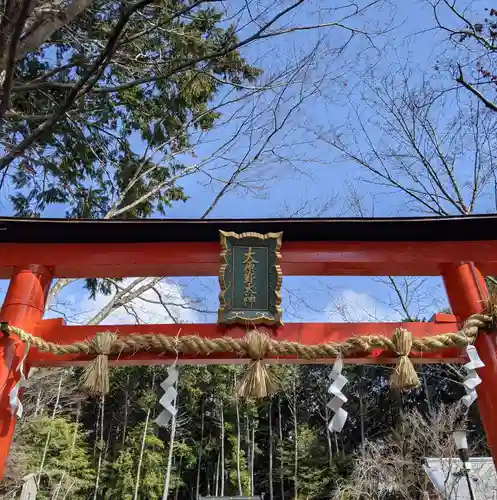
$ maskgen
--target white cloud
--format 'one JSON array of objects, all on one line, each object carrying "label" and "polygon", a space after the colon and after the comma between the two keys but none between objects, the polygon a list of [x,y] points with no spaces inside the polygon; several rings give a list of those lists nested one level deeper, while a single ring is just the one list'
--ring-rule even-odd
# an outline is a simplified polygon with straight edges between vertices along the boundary
[{"label": "white cloud", "polygon": [[[185,297],[180,286],[169,280],[164,279],[154,286],[159,293],[161,298],[151,289],[146,291],[124,307],[120,307],[102,320],[101,324],[172,323],[176,321],[183,323],[191,323],[200,322],[200,313],[190,308],[191,304],[189,298]],[[97,294],[95,300],[91,300],[85,290],[79,289],[58,298],[57,302],[47,317],[59,317],[64,314],[69,323],[84,324],[89,321],[108,304],[112,297]],[[126,287],[137,278],[127,278],[120,283],[120,287]],[[137,288],[146,284],[148,280],[139,284]],[[161,304],[160,299],[166,305],[167,309]]]},{"label": "white cloud", "polygon": [[[175,320],[181,323],[194,323],[199,321],[199,314],[195,311],[188,308],[189,302],[184,296],[180,287],[176,284],[164,279],[155,287],[160,294],[162,300],[166,306],[167,310],[159,301],[158,295],[152,290],[148,290],[139,297],[131,302],[132,308],[135,313],[142,323],[171,323]],[[136,318],[131,312],[127,312],[125,308],[121,307],[106,318],[101,324],[127,324],[137,322]],[[102,297],[102,308],[107,302],[109,297]],[[133,278],[124,281],[131,282]]]},{"label": "white cloud", "polygon": [[400,316],[396,311],[390,310],[370,295],[366,293],[359,293],[350,289],[346,289],[330,301],[327,308],[329,321],[334,322],[376,322],[381,321],[385,322],[392,321],[400,321]]}]

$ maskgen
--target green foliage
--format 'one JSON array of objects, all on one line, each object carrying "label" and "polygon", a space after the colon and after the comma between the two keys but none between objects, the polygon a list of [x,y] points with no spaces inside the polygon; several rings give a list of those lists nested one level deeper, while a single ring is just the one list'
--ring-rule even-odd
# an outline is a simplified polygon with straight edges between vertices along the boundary
[{"label": "green foliage", "polygon": [[[299,498],[321,498],[325,493],[331,481],[332,472],[329,467],[329,463],[327,453],[315,430],[308,425],[304,424],[299,428],[297,436],[297,455],[298,471],[297,475]],[[284,465],[284,476],[293,483],[295,476],[295,443],[293,434],[291,442],[286,441],[284,446],[280,452],[280,458]]]},{"label": "green foliage", "polygon": [[[232,434],[228,434],[228,440],[231,446],[231,452],[227,463],[228,469],[228,478],[232,491],[237,491],[238,486],[237,467],[237,436]],[[248,467],[248,463],[245,450],[243,448],[243,441],[241,438],[240,443],[240,481],[243,492],[248,493],[250,485],[250,477]]]},{"label": "green foliage", "polygon": [[[270,421],[272,434],[273,464],[273,498],[280,500],[282,486],[287,500],[292,498],[296,476],[299,499],[328,500],[338,484],[352,480],[352,468],[360,454],[363,441],[386,442],[394,430],[401,428],[402,416],[414,408],[428,420],[434,407],[455,402],[465,393],[445,366],[419,367],[424,387],[401,395],[389,391],[388,382],[391,368],[372,366],[347,367],[348,383],[346,387],[348,420],[341,434],[328,436],[325,408],[330,396],[326,393],[331,367],[322,365],[275,367],[284,389],[271,401],[240,401],[234,398],[233,387],[243,368],[239,366],[205,366],[191,365],[180,368],[179,411],[172,458],[169,498],[179,500],[195,498],[198,471],[200,495],[213,495],[221,480],[217,466],[221,451],[221,409],[224,422],[224,495],[231,496],[238,494],[237,459],[237,442],[240,435],[240,481],[244,495],[250,493],[250,453],[254,444],[254,493],[269,496]],[[83,406],[74,448],[74,460],[69,460],[75,426],[69,415],[56,418],[51,425],[48,417],[29,417],[12,450],[12,457],[21,457],[8,477],[15,475],[17,484],[24,475],[38,470],[47,433],[52,429],[43,482],[43,498],[51,498],[63,474],[77,480],[78,489],[70,498],[85,498],[94,494],[95,470],[101,450],[104,458],[103,471],[99,479],[99,498],[110,500],[132,500],[134,491],[146,418],[150,410],[138,494],[138,499],[161,499],[163,493],[171,429],[158,428],[153,422],[159,410],[156,404],[162,393],[158,383],[166,376],[166,367],[117,367],[111,371],[111,392],[105,402],[103,443],[100,439],[99,404],[89,399]],[[481,441],[483,431],[475,406],[468,415],[473,444]],[[64,479],[61,494],[67,491],[69,479]],[[297,436],[297,470],[295,470],[295,436]],[[297,432],[295,430],[294,409],[296,413]],[[54,401],[48,393],[45,400]],[[478,453],[486,454],[483,447]],[[423,477],[421,468],[417,476]]]},{"label": "green foliage", "polygon": [[32,417],[24,428],[17,444],[19,456],[19,467],[22,471],[22,476],[32,473],[39,473],[45,448],[46,446],[46,454],[40,482],[40,488],[37,498],[42,499],[52,499],[55,491],[69,492],[68,497],[76,499],[85,499],[87,493],[93,484],[95,473],[88,450],[88,444],[85,434],[82,429],[68,418],[63,416],[52,419],[44,415]]},{"label": "green foliage", "polygon": [[[160,0],[155,8],[145,8],[131,17],[115,53],[93,87],[79,96],[66,114],[19,159],[9,173],[12,190],[11,199],[16,215],[39,217],[49,205],[64,204],[68,218],[98,218],[128,207],[126,211],[114,215],[123,218],[142,218],[157,213],[164,214],[174,201],[186,200],[187,196],[175,181],[185,173],[184,155],[194,155],[191,134],[210,130],[220,116],[218,111],[210,110],[211,103],[227,82],[239,83],[254,80],[261,72],[251,67],[236,50],[221,54],[238,41],[234,31],[215,7],[201,5],[188,9],[192,2]],[[57,32],[37,51],[26,55],[17,65],[10,111],[2,132],[2,144],[18,144],[31,135],[39,124],[67,99],[72,88],[82,78],[106,43],[119,17],[119,4],[105,0],[97,0],[68,26]],[[141,156],[136,150],[137,141],[143,141],[146,154]]]},{"label": "green foliage", "polygon": [[[145,431],[145,423],[140,423],[134,427],[128,435],[123,448],[119,451],[116,459],[110,466],[109,476],[110,480],[104,497],[109,500],[132,500],[137,479],[137,473],[142,443]],[[164,449],[164,443],[155,434],[156,430],[154,425],[149,421],[146,431],[144,452],[142,460],[138,498],[143,499],[156,500],[162,498],[163,478],[165,470]]]},{"label": "green foliage", "polygon": [[177,441],[174,444],[173,453],[174,463],[174,467],[172,471],[170,485],[171,489],[177,489],[179,490],[184,489],[188,486],[185,480],[187,473],[192,471],[195,467],[197,459],[194,448],[183,439],[181,442]]},{"label": "green foliage", "polygon": [[299,458],[298,474],[299,478],[299,494],[304,497],[318,498],[324,494],[331,480],[327,454],[323,444],[319,439],[316,431],[304,424],[299,431],[298,438],[298,446],[297,446]]}]

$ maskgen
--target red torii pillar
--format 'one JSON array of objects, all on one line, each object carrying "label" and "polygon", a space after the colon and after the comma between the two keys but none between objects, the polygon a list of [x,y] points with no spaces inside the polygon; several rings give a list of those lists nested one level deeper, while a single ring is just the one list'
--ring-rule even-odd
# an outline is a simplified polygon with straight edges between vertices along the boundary
[{"label": "red torii pillar", "polygon": [[[0,320],[31,332],[36,324],[41,320],[44,313],[46,301],[52,277],[51,271],[47,267],[40,265],[32,265],[15,269],[11,278],[9,287],[0,314]],[[0,479],[3,478],[6,461],[9,451],[15,427],[16,417],[11,414],[9,399],[10,392],[19,378],[19,372],[16,371],[24,352],[24,346],[20,341],[4,336],[0,341]],[[26,375],[30,368],[26,366]]]},{"label": "red torii pillar", "polygon": [[[479,335],[475,344],[485,367],[478,370],[482,383],[477,387],[478,399],[477,399],[480,415],[485,431],[488,445],[491,451],[494,463],[497,469],[497,338],[496,331]],[[486,306],[487,292],[486,285],[483,277],[472,262],[455,265],[443,265],[442,274],[452,312],[456,315],[460,324],[471,315],[482,312]]]}]

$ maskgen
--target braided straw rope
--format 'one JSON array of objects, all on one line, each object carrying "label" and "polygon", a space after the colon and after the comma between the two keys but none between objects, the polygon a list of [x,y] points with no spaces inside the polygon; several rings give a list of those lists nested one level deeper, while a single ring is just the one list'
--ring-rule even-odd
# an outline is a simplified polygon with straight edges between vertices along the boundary
[{"label": "braided straw rope", "polygon": [[487,329],[494,321],[493,315],[476,314],[467,319],[460,331],[415,339],[408,330],[401,328],[396,329],[392,338],[380,335],[362,336],[351,337],[345,341],[310,345],[301,344],[297,342],[273,340],[267,335],[256,330],[249,331],[243,339],[224,337],[210,339],[194,335],[173,337],[159,334],[131,334],[123,337],[111,332],[97,333],[93,338],[86,341],[69,344],[57,344],[32,335],[19,328],[7,325],[5,331],[18,337],[21,341],[30,345],[42,352],[47,352],[58,356],[73,354],[96,356],[85,369],[83,385],[93,393],[105,393],[109,392],[108,356],[117,356],[121,354],[133,354],[143,351],[181,355],[208,355],[218,353],[232,353],[240,357],[247,357],[253,360],[238,386],[238,391],[242,396],[263,397],[274,391],[276,386],[262,360],[266,357],[291,356],[308,360],[341,356],[347,357],[361,353],[368,353],[375,349],[380,349],[394,353],[398,356],[396,366],[390,381],[394,387],[404,389],[418,386],[419,382],[415,369],[409,357],[411,353],[433,352],[447,348],[463,348],[474,342],[480,329]]}]

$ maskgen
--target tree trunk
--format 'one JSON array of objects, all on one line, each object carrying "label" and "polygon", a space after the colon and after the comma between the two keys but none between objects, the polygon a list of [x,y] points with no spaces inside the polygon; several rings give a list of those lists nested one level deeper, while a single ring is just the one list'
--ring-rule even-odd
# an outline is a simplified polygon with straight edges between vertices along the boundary
[{"label": "tree trunk", "polygon": [[[149,407],[147,410],[144,428],[141,445],[139,458],[136,477],[135,480],[135,489],[134,491],[133,500],[138,500],[139,487],[140,483],[141,470],[143,462],[143,457],[145,448],[147,432],[148,432],[148,428],[152,407]],[[155,385],[155,371],[153,371],[152,381],[151,385],[152,389]]]},{"label": "tree trunk", "polygon": [[[241,480],[240,461],[241,434],[240,429],[240,421],[239,402],[237,397],[235,398],[236,414],[237,435],[236,456],[237,478],[238,492],[239,496],[243,495]],[[235,375],[235,388],[236,386],[236,373]]]},{"label": "tree trunk", "polygon": [[105,448],[103,456],[104,463],[107,458],[108,453],[111,441],[113,425],[113,419],[111,419],[111,421],[109,424],[109,428],[107,434],[107,438],[105,444]]},{"label": "tree trunk", "polygon": [[43,384],[40,383],[40,386],[38,391],[37,396],[34,413],[35,417],[39,413],[41,404],[41,398],[43,387],[44,389]]},{"label": "tree trunk", "polygon": [[367,378],[368,374],[364,365],[360,366],[359,397],[360,420],[361,432],[361,454],[364,454],[364,450],[366,438],[365,433],[365,417],[367,413],[367,399],[365,402],[365,383],[364,383]]},{"label": "tree trunk", "polygon": [[74,452],[76,443],[78,429],[79,425],[79,421],[81,413],[81,402],[79,401],[78,400],[77,404],[75,421],[73,437],[71,445],[71,459]]},{"label": "tree trunk", "polygon": [[254,471],[255,449],[255,424],[253,420],[252,430],[251,445],[251,495],[254,496],[255,487],[254,482],[255,484],[254,478],[255,474]]},{"label": "tree trunk", "polygon": [[40,484],[41,477],[45,463],[46,457],[48,451],[48,447],[50,442],[53,424],[52,423],[55,418],[57,410],[59,405],[61,390],[62,383],[64,376],[64,372],[62,372],[59,381],[56,399],[52,413],[50,427],[48,431],[43,452],[41,461],[37,480],[37,484]]},{"label": "tree trunk", "polygon": [[123,427],[122,444],[124,447],[126,437],[128,421],[129,407],[129,396],[128,392],[130,380],[130,376],[128,373],[127,377],[126,388],[124,392],[125,399],[124,404],[124,418]]},{"label": "tree trunk", "polygon": [[270,500],[274,500],[273,485],[273,442],[272,419],[272,399],[269,405],[268,413],[269,435],[269,496]]},{"label": "tree trunk", "polygon": [[249,419],[247,415],[245,418],[245,424],[246,442],[247,450],[246,454],[247,458],[247,468],[249,476],[248,494],[250,495],[252,490],[252,479],[251,462],[252,464],[251,457],[251,451],[250,432],[250,428]]},{"label": "tree trunk", "polygon": [[215,474],[215,481],[214,479],[215,485],[215,496],[217,497],[219,494],[219,476],[220,462],[220,458],[221,454],[219,453],[218,453],[216,465]]},{"label": "tree trunk", "polygon": [[141,445],[139,458],[136,476],[135,481],[135,487],[134,491],[133,500],[138,500],[139,489],[140,481],[141,469],[143,461],[143,457],[145,448],[146,439],[150,417],[151,412],[151,408],[148,408],[147,410],[144,428]]},{"label": "tree trunk", "polygon": [[105,397],[106,396],[102,395],[100,404],[101,408],[100,415],[100,431],[99,444],[98,448],[99,450],[99,454],[97,466],[97,471],[95,483],[94,497],[92,499],[96,500],[97,498],[100,478],[102,466],[103,444],[104,440],[103,438],[104,434],[104,419],[105,401]]},{"label": "tree trunk", "polygon": [[293,395],[292,408],[294,428],[294,498],[298,500],[298,429],[297,410],[296,387],[296,383],[297,369],[298,368],[294,367],[294,374],[292,384]]},{"label": "tree trunk", "polygon": [[225,471],[224,443],[225,438],[224,417],[224,408],[222,400],[220,404],[221,426],[221,454],[220,463],[221,467],[220,476],[220,496],[224,496]]},{"label": "tree trunk", "polygon": [[326,399],[325,401],[324,399],[325,413],[325,427],[327,442],[329,465],[330,471],[332,468],[333,462],[332,464],[333,456],[332,445],[331,434],[328,425],[330,419],[329,410]]},{"label": "tree trunk", "polygon": [[[181,478],[182,473],[182,469],[183,453],[181,453],[179,460],[178,474]],[[175,489],[175,493],[174,500],[178,500],[179,494],[179,485],[177,485]]]},{"label": "tree trunk", "polygon": [[[169,493],[170,478],[171,474],[172,465],[172,461],[174,446],[175,436],[177,424],[177,414],[172,416],[171,427],[169,445],[167,465],[166,474],[164,483],[164,487],[162,500],[167,500]],[[177,394],[173,405],[176,407],[178,403],[177,398],[178,398]]]},{"label": "tree trunk", "polygon": [[280,459],[279,457],[280,463],[279,471],[280,481],[280,490],[281,500],[285,500],[284,479],[284,475],[283,452],[284,451],[283,444],[282,424],[281,407],[281,395],[278,398],[278,415],[279,437],[279,445]]},{"label": "tree trunk", "polygon": [[364,413],[364,406],[362,392],[360,393],[359,400],[360,419],[361,441],[361,454],[365,453],[364,452],[365,436]]},{"label": "tree trunk", "polygon": [[364,375],[361,369],[361,381],[359,384],[359,407],[360,419],[361,441],[361,455],[365,454],[364,453],[365,436],[364,413],[363,387],[362,382]]},{"label": "tree trunk", "polygon": [[29,53],[35,51],[55,33],[65,26],[69,25],[87,9],[91,6],[93,0],[73,0],[65,5],[63,10],[57,15],[41,15],[39,24],[24,37],[15,55],[15,61],[18,61]]},{"label": "tree trunk", "polygon": [[[99,409],[95,426],[95,438],[93,444],[93,457],[94,461],[97,455],[98,443],[99,442],[98,437],[100,426],[100,421],[101,411],[100,405]],[[99,406],[101,403],[101,400],[100,399]]]},{"label": "tree trunk", "polygon": [[427,383],[427,379],[425,374],[422,375],[423,385],[424,391],[427,403],[428,409],[430,416],[433,414],[433,408],[431,399]]},{"label": "tree trunk", "polygon": [[204,401],[202,398],[201,409],[201,434],[199,448],[199,452],[197,462],[197,466],[196,489],[196,494],[195,499],[198,499],[199,495],[200,485],[200,475],[202,459],[203,449],[204,425],[205,416],[204,413]]}]

